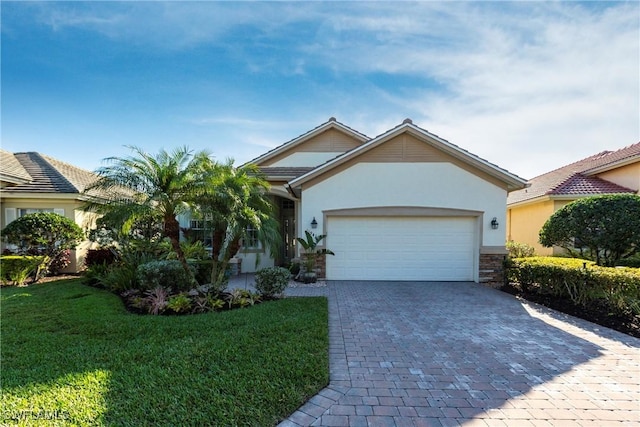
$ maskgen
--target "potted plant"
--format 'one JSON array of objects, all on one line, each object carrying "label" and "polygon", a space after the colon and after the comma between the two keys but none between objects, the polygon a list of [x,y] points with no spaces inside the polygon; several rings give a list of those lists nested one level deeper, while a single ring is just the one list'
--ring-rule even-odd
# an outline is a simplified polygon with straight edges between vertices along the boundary
[{"label": "potted plant", "polygon": [[317,262],[319,257],[325,255],[335,255],[331,250],[324,248],[318,248],[319,243],[327,236],[325,235],[317,235],[307,230],[304,238],[298,236],[297,240],[303,248],[304,250],[303,268],[298,275],[297,280],[301,280],[305,283],[315,283],[317,280]]}]

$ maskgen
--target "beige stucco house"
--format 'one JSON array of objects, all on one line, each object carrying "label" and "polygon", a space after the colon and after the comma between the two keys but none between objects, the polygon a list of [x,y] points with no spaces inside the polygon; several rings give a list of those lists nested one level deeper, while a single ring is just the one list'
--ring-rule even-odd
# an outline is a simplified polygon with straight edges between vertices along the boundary
[{"label": "beige stucco house", "polygon": [[[54,212],[64,216],[74,221],[83,229],[94,226],[94,215],[83,211],[82,206],[86,201],[86,196],[82,195],[85,188],[97,178],[95,174],[36,152],[12,153],[0,149],[0,229],[19,217],[31,213],[42,211]],[[85,241],[71,255],[71,263],[65,271],[70,272],[77,272],[83,268],[84,257],[91,242]],[[2,249],[5,250],[5,242],[2,242]]]},{"label": "beige stucco house", "polygon": [[559,209],[572,201],[585,197],[607,194],[626,193],[640,194],[640,142],[615,151],[605,151],[536,177],[529,181],[527,188],[509,193],[507,204],[507,238],[516,242],[529,244],[534,247],[538,255],[562,254],[563,248],[544,248],[538,243],[539,231],[550,216]]},{"label": "beige stucco house", "polygon": [[284,242],[282,254],[263,254],[262,261],[256,266],[254,252],[240,252],[243,272],[268,265],[283,264],[300,254],[294,240],[306,230],[328,235],[323,243],[336,255],[326,257],[326,278],[330,280],[356,280],[495,281],[505,252],[506,199],[509,192],[524,188],[525,180],[415,125],[410,119],[374,138],[370,138],[332,118],[320,126],[252,160],[264,173],[272,186],[271,192],[278,207]]}]

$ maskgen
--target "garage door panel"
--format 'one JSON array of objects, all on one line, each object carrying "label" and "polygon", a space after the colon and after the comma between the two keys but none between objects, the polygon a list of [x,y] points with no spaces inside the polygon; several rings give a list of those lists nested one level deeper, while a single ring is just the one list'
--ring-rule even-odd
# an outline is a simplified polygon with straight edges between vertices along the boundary
[{"label": "garage door panel", "polygon": [[469,217],[328,217],[326,245],[337,255],[327,257],[327,278],[334,280],[474,280],[474,271],[475,219]]}]

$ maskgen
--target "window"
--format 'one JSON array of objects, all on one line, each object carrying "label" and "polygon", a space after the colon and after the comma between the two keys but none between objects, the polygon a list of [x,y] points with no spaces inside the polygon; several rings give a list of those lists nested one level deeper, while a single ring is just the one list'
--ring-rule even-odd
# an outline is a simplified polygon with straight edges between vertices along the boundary
[{"label": "window", "polygon": [[59,214],[64,215],[64,210],[62,210],[62,213],[58,212],[56,212],[60,210],[51,208],[47,209],[46,208],[40,209],[25,208],[22,208],[18,209],[18,217],[21,217],[30,214],[44,212],[55,212]]},{"label": "window", "polygon": [[252,250],[260,249],[261,247],[258,237],[258,230],[249,226],[246,231],[246,235],[243,241],[243,248],[246,249]]},{"label": "window", "polygon": [[189,240],[194,242],[197,241],[201,241],[206,248],[212,248],[212,241],[211,230],[207,221],[203,220],[190,220],[190,229],[185,233],[185,237]]},{"label": "window", "polygon": [[65,210],[62,208],[5,208],[5,218],[4,227],[10,223],[20,217],[30,214],[41,212],[52,212],[60,215],[65,217]]}]

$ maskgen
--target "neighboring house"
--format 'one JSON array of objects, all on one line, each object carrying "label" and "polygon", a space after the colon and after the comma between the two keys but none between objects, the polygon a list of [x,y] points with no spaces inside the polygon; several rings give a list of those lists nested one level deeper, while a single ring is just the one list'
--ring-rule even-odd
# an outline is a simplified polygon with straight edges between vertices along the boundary
[{"label": "neighboring house", "polygon": [[[85,212],[81,208],[87,199],[82,193],[87,186],[97,179],[96,175],[90,172],[35,152],[11,153],[0,149],[0,228],[3,228],[12,221],[26,214],[45,211],[58,213],[74,221],[82,228],[93,227],[95,216]],[[67,267],[66,272],[76,272],[82,269],[85,255],[90,243],[86,240],[71,255],[71,264]],[[5,249],[5,242],[2,242],[2,249]]]},{"label": "neighboring house", "polygon": [[597,195],[623,193],[631,193],[640,194],[640,142],[616,151],[605,151],[531,179],[527,188],[509,193],[507,205],[507,238],[516,242],[529,244],[535,248],[537,254],[542,255],[561,254],[564,250],[558,247],[544,248],[538,243],[539,231],[550,216],[560,208],[577,199]]},{"label": "neighboring house", "polygon": [[[491,282],[498,280],[505,251],[505,220],[507,193],[526,187],[523,179],[480,158],[415,125],[408,119],[398,126],[372,139],[331,118],[325,123],[251,161],[259,166],[272,186],[271,192],[277,205],[284,245],[280,254],[265,254],[259,267],[277,264],[284,265],[299,254],[294,240],[306,230],[328,235],[322,243],[336,255],[326,257],[326,278],[332,280],[402,280]],[[242,251],[242,271],[255,270],[255,254]]]}]

